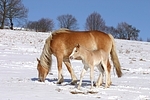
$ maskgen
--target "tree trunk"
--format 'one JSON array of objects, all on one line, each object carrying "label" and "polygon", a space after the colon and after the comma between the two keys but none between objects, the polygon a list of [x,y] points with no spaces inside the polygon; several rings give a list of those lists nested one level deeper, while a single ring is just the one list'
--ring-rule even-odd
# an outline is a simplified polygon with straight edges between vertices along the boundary
[{"label": "tree trunk", "polygon": [[3,7],[4,11],[2,15],[1,27],[0,28],[3,29],[4,29],[4,27],[6,16],[6,2],[4,0],[3,4],[4,6]]},{"label": "tree trunk", "polygon": [[2,18],[1,27],[0,28],[3,29],[4,29],[5,18],[4,17]]},{"label": "tree trunk", "polygon": [[4,10],[4,14],[2,16],[1,27],[0,28],[3,29],[4,29],[5,19],[6,17],[5,16],[6,14]]},{"label": "tree trunk", "polygon": [[13,30],[13,25],[12,18],[10,18],[10,26],[11,24],[10,29]]}]

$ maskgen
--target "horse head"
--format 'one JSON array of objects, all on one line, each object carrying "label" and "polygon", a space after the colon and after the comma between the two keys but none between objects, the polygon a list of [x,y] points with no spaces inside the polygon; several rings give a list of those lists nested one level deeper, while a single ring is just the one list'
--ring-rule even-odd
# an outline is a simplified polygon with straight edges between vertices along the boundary
[{"label": "horse head", "polygon": [[80,49],[80,44],[77,44],[74,48],[72,52],[69,57],[71,59],[80,59],[80,54],[81,56],[80,52],[81,54]]},{"label": "horse head", "polygon": [[41,82],[45,82],[45,79],[48,74],[48,72],[49,72],[47,68],[46,68],[41,65],[41,61],[37,58],[38,64],[37,63],[38,76],[38,81]]}]

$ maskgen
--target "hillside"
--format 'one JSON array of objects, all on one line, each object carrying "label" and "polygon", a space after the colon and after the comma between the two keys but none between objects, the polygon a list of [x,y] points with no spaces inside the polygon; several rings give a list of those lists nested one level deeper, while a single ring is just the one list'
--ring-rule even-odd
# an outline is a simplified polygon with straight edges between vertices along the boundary
[{"label": "hillside", "polygon": [[[0,96],[1,100],[52,100],[50,99],[57,100],[84,100],[95,100],[99,99],[104,100],[150,100],[150,47],[150,43],[146,42],[132,41],[122,40],[116,39],[116,46],[119,59],[122,67],[123,75],[121,78],[117,78],[113,67],[111,71],[112,85],[106,90],[103,86],[97,89],[98,93],[96,94],[91,94],[87,93],[83,94],[71,94],[70,91],[76,88],[75,86],[69,85],[70,80],[70,76],[65,66],[63,64],[63,73],[65,80],[64,84],[58,85],[54,83],[57,81],[57,73],[56,60],[54,56],[53,57],[52,69],[50,73],[47,77],[46,83],[41,83],[37,81],[37,71],[36,67],[37,63],[36,58],[39,58],[46,38],[51,34],[49,33],[32,32],[24,31],[0,30]],[[76,75],[79,80],[80,73],[83,67],[81,61],[72,60],[71,62]],[[85,75],[82,90],[86,90],[90,88],[90,84],[89,71]],[[96,68],[94,72],[95,76],[95,79],[97,79],[98,72]]]}]

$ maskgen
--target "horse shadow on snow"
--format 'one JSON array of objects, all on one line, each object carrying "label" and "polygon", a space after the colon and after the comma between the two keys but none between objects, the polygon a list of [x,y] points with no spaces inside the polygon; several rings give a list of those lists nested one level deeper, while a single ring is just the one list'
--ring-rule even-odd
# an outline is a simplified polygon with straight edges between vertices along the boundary
[{"label": "horse shadow on snow", "polygon": [[[64,79],[64,82],[60,84],[57,84],[57,79],[55,78],[52,79],[46,78],[45,81],[51,82],[60,86],[63,85],[61,86],[67,85],[71,85],[71,79]],[[83,88],[85,86],[90,86],[91,85],[91,81],[89,80],[83,80],[82,83]],[[31,78],[31,81],[38,82],[38,78]],[[77,85],[78,84],[80,80],[78,80],[77,84],[74,85]]]},{"label": "horse shadow on snow", "polygon": [[[57,84],[57,79],[55,78],[52,79],[46,78],[45,81],[53,83],[57,85],[58,86],[62,86],[73,85],[71,83],[71,79],[64,79],[64,82],[60,84]],[[91,86],[91,81],[89,80],[82,80],[82,87]],[[31,78],[32,81],[37,82],[38,82],[38,78]],[[74,85],[77,89],[78,84],[80,80],[78,80],[77,84],[74,84]],[[102,87],[104,87],[105,83],[104,84],[103,82]],[[111,84],[111,86],[116,86],[113,84]],[[95,87],[95,83],[94,81],[94,85]]]}]

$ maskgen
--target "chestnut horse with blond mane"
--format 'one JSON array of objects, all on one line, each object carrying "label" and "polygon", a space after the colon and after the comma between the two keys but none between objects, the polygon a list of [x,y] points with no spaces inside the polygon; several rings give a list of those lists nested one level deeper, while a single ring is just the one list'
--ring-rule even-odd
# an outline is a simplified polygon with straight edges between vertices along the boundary
[{"label": "chestnut horse with blond mane", "polygon": [[[97,50],[101,49],[105,51],[106,53],[111,55],[111,58],[116,70],[117,76],[120,77],[122,76],[121,68],[118,57],[116,52],[114,39],[112,35],[111,34],[107,34],[103,32],[99,31],[73,31],[66,29],[61,29],[55,31],[46,39],[43,50],[40,57],[40,61],[39,59],[37,59],[38,63],[37,65],[38,75],[39,81],[44,82],[46,77],[48,74],[51,68],[52,60],[52,54],[56,57],[57,61],[58,73],[58,82],[56,83],[60,84],[64,81],[62,73],[62,63],[64,62],[70,74],[72,79],[71,84],[73,84],[77,83],[77,79],[74,72],[70,62],[69,57],[72,52],[73,48],[77,45],[75,44],[80,44],[89,50]],[[107,65],[108,72],[110,72],[111,66],[110,67],[110,63],[108,60]],[[80,58],[77,59],[81,60]]]}]

